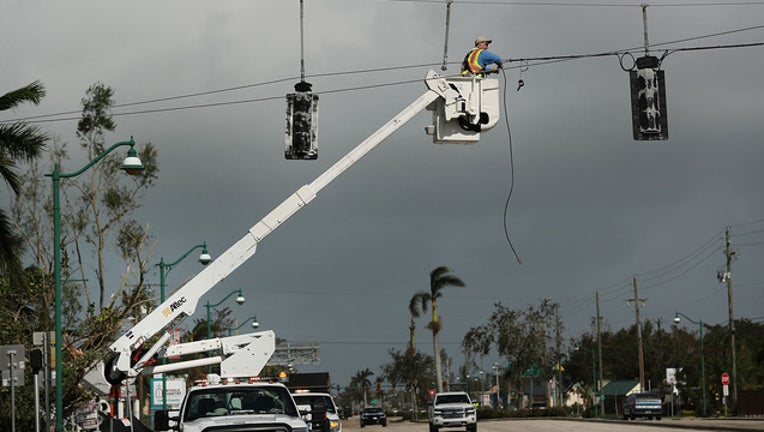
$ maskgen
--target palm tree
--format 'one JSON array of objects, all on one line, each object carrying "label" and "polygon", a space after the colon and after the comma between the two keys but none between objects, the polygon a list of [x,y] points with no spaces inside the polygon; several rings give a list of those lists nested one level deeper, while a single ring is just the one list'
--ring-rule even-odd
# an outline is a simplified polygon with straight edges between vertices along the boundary
[{"label": "palm tree", "polygon": [[433,340],[437,385],[439,393],[443,391],[440,350],[439,341],[439,333],[441,329],[441,323],[439,320],[437,312],[437,300],[443,295],[442,290],[448,286],[465,287],[464,282],[456,276],[452,274],[450,268],[441,265],[430,272],[430,292],[421,291],[416,295],[421,295],[426,301],[430,301],[432,310],[432,320],[427,327],[433,332]]},{"label": "palm tree", "polygon": [[[30,161],[39,156],[47,138],[37,127],[28,125],[22,121],[0,124],[0,176],[17,196],[20,192],[21,188],[20,178],[14,169],[18,161]],[[19,237],[15,233],[5,212],[0,208],[0,264],[18,264],[17,251],[21,244]],[[40,82],[36,81],[26,86],[0,96],[0,111],[11,109],[25,102],[30,102],[37,105],[45,95],[44,87]]]},{"label": "palm tree", "polygon": [[416,351],[415,336],[415,319],[420,317],[422,311],[426,311],[428,299],[424,292],[420,292],[413,295],[409,303],[410,321],[410,327],[409,325],[410,335],[409,347],[408,349],[409,353],[413,353]]},{"label": "palm tree", "polygon": [[367,393],[368,389],[371,385],[371,381],[369,379],[369,377],[375,374],[368,368],[364,370],[359,370],[351,379],[350,385],[357,388],[360,387],[363,391],[363,396],[364,408],[367,404]]}]

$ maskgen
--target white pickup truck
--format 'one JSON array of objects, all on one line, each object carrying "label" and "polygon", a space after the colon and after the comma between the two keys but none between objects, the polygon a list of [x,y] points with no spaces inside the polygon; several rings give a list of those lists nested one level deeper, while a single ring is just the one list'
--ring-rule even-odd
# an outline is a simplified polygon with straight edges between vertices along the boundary
[{"label": "white pickup truck", "polygon": [[465,428],[467,432],[477,432],[477,417],[475,407],[466,392],[443,392],[434,394],[431,408],[429,412],[429,424],[430,432],[437,432],[439,428],[454,427]]},{"label": "white pickup truck", "polygon": [[155,431],[173,430],[187,432],[199,432],[213,430],[217,432],[237,432],[255,430],[273,432],[309,432],[307,425],[302,418],[288,389],[281,383],[256,382],[243,384],[221,384],[197,386],[189,390],[183,402],[178,416],[170,417],[167,411],[158,411],[155,418]]}]

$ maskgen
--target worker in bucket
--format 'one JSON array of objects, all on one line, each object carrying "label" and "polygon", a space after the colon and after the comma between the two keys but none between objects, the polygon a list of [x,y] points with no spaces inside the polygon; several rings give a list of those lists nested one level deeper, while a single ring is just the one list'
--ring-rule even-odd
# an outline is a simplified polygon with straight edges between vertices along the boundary
[{"label": "worker in bucket", "polygon": [[[464,76],[472,76],[483,77],[485,74],[502,69],[503,61],[500,56],[488,51],[488,46],[493,41],[485,36],[478,36],[475,41],[475,47],[468,52],[463,61],[461,75]],[[488,66],[494,64],[498,67],[492,71],[488,71]]]}]

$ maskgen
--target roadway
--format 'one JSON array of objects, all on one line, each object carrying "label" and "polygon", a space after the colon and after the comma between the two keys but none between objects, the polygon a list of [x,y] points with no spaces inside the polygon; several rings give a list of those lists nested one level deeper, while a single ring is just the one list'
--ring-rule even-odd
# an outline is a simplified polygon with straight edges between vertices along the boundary
[{"label": "roadway", "polygon": [[[536,418],[532,419],[507,419],[478,421],[478,432],[634,432],[642,432],[655,431],[664,432],[679,431],[683,432],[702,431],[722,431],[741,432],[764,431],[764,418],[756,419],[707,419],[689,418],[685,419],[641,420],[630,421],[608,420],[596,420],[545,418]],[[363,428],[363,432],[429,432],[428,424],[424,422],[405,422],[393,416],[384,428],[378,425],[370,425]],[[356,415],[349,419],[343,420],[343,432],[362,432]],[[443,432],[459,431],[464,429],[443,429]]]}]

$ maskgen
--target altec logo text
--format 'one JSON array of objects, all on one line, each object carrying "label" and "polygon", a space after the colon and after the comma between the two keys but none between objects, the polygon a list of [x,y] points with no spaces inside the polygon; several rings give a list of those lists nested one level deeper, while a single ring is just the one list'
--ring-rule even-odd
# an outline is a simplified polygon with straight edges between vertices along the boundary
[{"label": "altec logo text", "polygon": [[165,317],[169,316],[170,314],[180,307],[186,302],[186,297],[182,297],[176,301],[171,303],[169,307],[165,308],[162,312]]}]

